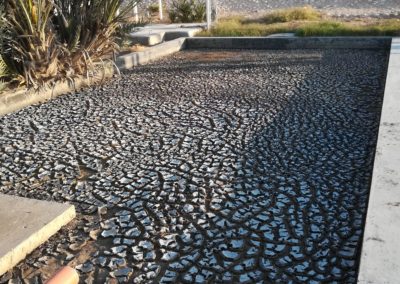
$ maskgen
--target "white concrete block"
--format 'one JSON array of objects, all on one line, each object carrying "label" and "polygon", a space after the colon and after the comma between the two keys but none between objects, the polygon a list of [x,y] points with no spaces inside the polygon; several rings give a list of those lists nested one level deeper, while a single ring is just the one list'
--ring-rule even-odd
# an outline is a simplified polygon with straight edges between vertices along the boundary
[{"label": "white concrete block", "polygon": [[16,265],[19,261],[23,260],[26,256],[56,233],[60,228],[70,222],[75,216],[75,209],[73,205],[56,203],[0,194],[0,276]]},{"label": "white concrete block", "polygon": [[361,259],[358,279],[359,283],[365,283],[394,284],[400,283],[400,246],[399,242],[400,232],[400,38],[395,38],[392,42],[382,113],[372,180],[366,224],[361,255]]}]

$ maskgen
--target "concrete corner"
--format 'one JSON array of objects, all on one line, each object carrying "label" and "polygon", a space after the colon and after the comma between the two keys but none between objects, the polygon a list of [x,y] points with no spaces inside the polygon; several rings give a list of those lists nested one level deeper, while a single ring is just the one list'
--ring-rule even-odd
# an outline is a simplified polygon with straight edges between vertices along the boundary
[{"label": "concrete corner", "polygon": [[203,30],[203,24],[181,24],[179,25],[175,24],[165,25],[161,24],[155,25],[148,25],[130,34],[129,37],[133,45],[134,44],[139,44],[147,46],[153,46],[161,43],[165,41],[170,41],[178,38],[185,37],[192,37]]},{"label": "concrete corner", "polygon": [[164,39],[165,32],[151,33],[147,33],[140,32],[129,35],[130,41],[131,39],[132,44],[138,44],[146,46],[153,46],[161,43],[165,40]]},{"label": "concrete corner", "polygon": [[143,51],[131,53],[118,57],[116,61],[116,64],[120,70],[125,70],[136,66],[145,64],[157,59],[159,59],[165,56],[170,55],[183,49],[184,49],[186,40],[185,38],[180,38],[173,40],[161,43],[161,44],[148,48]]},{"label": "concrete corner", "polygon": [[0,275],[5,273],[23,259],[36,248],[47,240],[59,230],[63,226],[70,222],[76,215],[74,205],[56,203],[0,194]]}]

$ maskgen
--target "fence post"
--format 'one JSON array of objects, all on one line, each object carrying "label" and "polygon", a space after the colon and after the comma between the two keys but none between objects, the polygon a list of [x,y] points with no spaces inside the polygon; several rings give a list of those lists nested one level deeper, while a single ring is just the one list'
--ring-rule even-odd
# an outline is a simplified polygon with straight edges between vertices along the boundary
[{"label": "fence post", "polygon": [[136,1],[133,11],[135,19],[135,22],[138,23],[139,21],[138,6],[137,2]]},{"label": "fence post", "polygon": [[210,30],[211,28],[211,23],[212,25],[211,20],[212,22],[211,15],[211,0],[207,0],[206,3],[206,8],[207,24],[207,30]]},{"label": "fence post", "polygon": [[163,20],[163,9],[162,0],[159,0],[159,16],[160,20]]}]

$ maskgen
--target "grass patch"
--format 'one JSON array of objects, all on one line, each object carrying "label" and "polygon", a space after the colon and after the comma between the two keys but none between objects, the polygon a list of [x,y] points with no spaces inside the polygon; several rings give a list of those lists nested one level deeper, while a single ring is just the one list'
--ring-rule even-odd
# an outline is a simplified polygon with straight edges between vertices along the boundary
[{"label": "grass patch", "polygon": [[295,22],[291,23],[282,23],[266,24],[254,22],[246,22],[246,19],[237,16],[232,18],[224,19],[220,20],[217,25],[213,27],[210,31],[204,31],[198,34],[198,36],[265,36],[276,33],[291,32],[295,32],[299,24]]},{"label": "grass patch", "polygon": [[325,19],[313,20],[294,20],[283,22],[266,23],[261,19],[250,20],[237,16],[229,18],[222,19],[209,31],[204,31],[198,36],[265,36],[277,33],[294,33],[298,36],[400,36],[400,19],[388,19],[363,21],[362,20],[346,22],[342,21]]},{"label": "grass patch", "polygon": [[282,23],[294,21],[313,21],[318,20],[322,18],[322,14],[317,10],[308,5],[304,7],[300,7],[275,11],[267,14],[260,19],[263,23],[268,24],[278,23]]},{"label": "grass patch", "polygon": [[373,23],[351,22],[350,23],[334,21],[328,21],[312,23],[308,23],[300,26],[296,31],[296,35],[301,36],[395,36],[400,35],[400,20],[391,19],[393,20],[381,20]]},{"label": "grass patch", "polygon": [[199,34],[199,36],[265,36],[270,34],[277,33],[286,32],[291,27],[286,23],[279,23],[267,25],[259,23],[249,23],[243,24],[242,20],[238,18],[234,18],[221,21],[210,31],[205,31]]},{"label": "grass patch", "polygon": [[380,19],[376,20],[366,19],[362,19],[347,21],[331,18],[310,6],[274,11],[258,18],[248,18],[241,16],[235,16],[222,19],[209,31],[205,31],[199,34],[199,36],[265,36],[277,33],[294,33],[298,36],[400,36],[400,19]]}]

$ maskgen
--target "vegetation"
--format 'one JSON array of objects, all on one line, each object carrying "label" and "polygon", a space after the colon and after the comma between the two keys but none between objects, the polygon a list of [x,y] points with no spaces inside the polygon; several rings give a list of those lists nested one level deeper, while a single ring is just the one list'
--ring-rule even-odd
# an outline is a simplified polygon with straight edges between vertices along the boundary
[{"label": "vegetation", "polygon": [[1,55],[0,56],[0,79],[1,79],[7,76],[8,75],[8,71],[7,66],[3,59]]},{"label": "vegetation", "polygon": [[396,19],[390,19],[388,20],[380,20],[369,23],[355,22],[324,21],[315,23],[309,23],[302,25],[296,30],[296,34],[300,36],[351,36],[355,35],[360,36],[400,36],[400,20]]},{"label": "vegetation", "polygon": [[14,72],[20,76],[20,81],[29,84],[43,83],[47,78],[56,77],[60,72],[62,68],[62,64],[59,59],[65,56],[65,51],[61,44],[57,42],[55,31],[51,23],[51,19],[50,15],[54,7],[50,0],[37,0],[35,4],[32,0],[24,1],[8,1],[9,4],[6,16],[6,25],[8,33],[6,44],[8,51],[5,52],[5,58],[8,65]]},{"label": "vegetation", "polygon": [[124,22],[124,18],[128,11],[132,9],[131,5],[122,6],[122,1],[118,0],[100,0],[94,1],[70,0],[55,0],[56,6],[60,12],[56,17],[56,28],[61,42],[67,45],[73,64],[72,68],[74,73],[81,74],[88,69],[87,67],[91,62],[100,60],[106,56],[111,54],[118,48],[115,35],[117,30]]},{"label": "vegetation", "polygon": [[8,69],[6,64],[4,61],[2,56],[3,52],[3,41],[5,34],[3,17],[4,7],[3,3],[4,2],[0,3],[0,91],[2,91],[5,87],[6,85],[4,81],[4,78],[9,75]]},{"label": "vegetation", "polygon": [[5,33],[4,12],[4,3],[2,2],[0,2],[0,55],[3,48],[3,41],[5,34],[3,33]]},{"label": "vegetation", "polygon": [[206,5],[204,1],[194,0],[173,0],[171,4],[170,10],[168,11],[170,20],[174,23],[180,22],[182,23],[186,23],[201,22],[205,20],[206,14]]},{"label": "vegetation", "polygon": [[[128,13],[139,0],[0,0],[0,90],[5,87],[4,80],[8,81],[13,80],[25,85],[36,87],[62,79],[69,79],[79,75],[89,76],[94,69],[95,63],[109,59],[118,48],[127,41],[126,34],[133,26],[126,21]],[[400,35],[400,19],[393,19],[340,21],[329,17],[310,7],[303,7],[276,11],[255,19],[251,19],[237,16],[223,19],[213,28],[200,34],[204,36],[264,36],[275,33],[292,32],[299,36],[328,36],[369,35],[396,36]],[[206,15],[206,6],[204,0],[172,0],[169,12],[171,22],[199,22],[204,20]],[[148,6],[150,11],[158,11],[158,4]]]},{"label": "vegetation", "polygon": [[317,10],[309,6],[304,6],[306,7],[301,7],[282,10],[278,10],[267,14],[261,18],[261,21],[266,24],[281,23],[295,21],[313,21],[318,20],[322,18],[322,14]]},{"label": "vegetation", "polygon": [[159,5],[157,3],[153,3],[149,5],[147,9],[148,9],[148,11],[152,14],[158,13],[159,11]]},{"label": "vegetation", "polygon": [[5,49],[3,56],[8,67],[18,75],[19,82],[27,85],[36,87],[52,81],[64,78],[71,78],[79,74],[89,74],[89,70],[93,67],[93,63],[111,55],[118,47],[116,43],[116,31],[124,22],[125,16],[137,1],[131,0],[125,4],[119,0],[94,0],[90,1],[80,0],[5,0],[6,6],[5,23],[7,39],[4,43]]},{"label": "vegetation", "polygon": [[291,30],[291,24],[285,24],[279,23],[267,25],[265,24],[254,22],[246,22],[246,20],[241,17],[230,17],[232,18],[222,19],[209,31],[200,32],[199,36],[263,36],[271,34],[276,33],[286,32],[294,30],[294,26]]},{"label": "vegetation", "polygon": [[238,16],[222,19],[209,31],[205,31],[199,34],[199,36],[265,36],[276,33],[294,33],[298,36],[396,36],[400,35],[400,19],[361,20],[345,21],[341,21],[337,19],[332,19],[309,7],[297,8],[270,13],[262,17],[254,19],[249,19],[244,17]]},{"label": "vegetation", "polygon": [[7,67],[0,53],[0,92],[4,90],[5,89],[7,85],[3,78],[9,75]]},{"label": "vegetation", "polygon": [[129,35],[134,29],[138,27],[142,27],[149,23],[150,22],[146,19],[142,18],[137,22],[129,22],[121,24],[115,32],[115,41],[118,46],[119,51],[121,51],[121,47],[122,48],[130,47],[132,45],[132,41],[130,35]]}]

